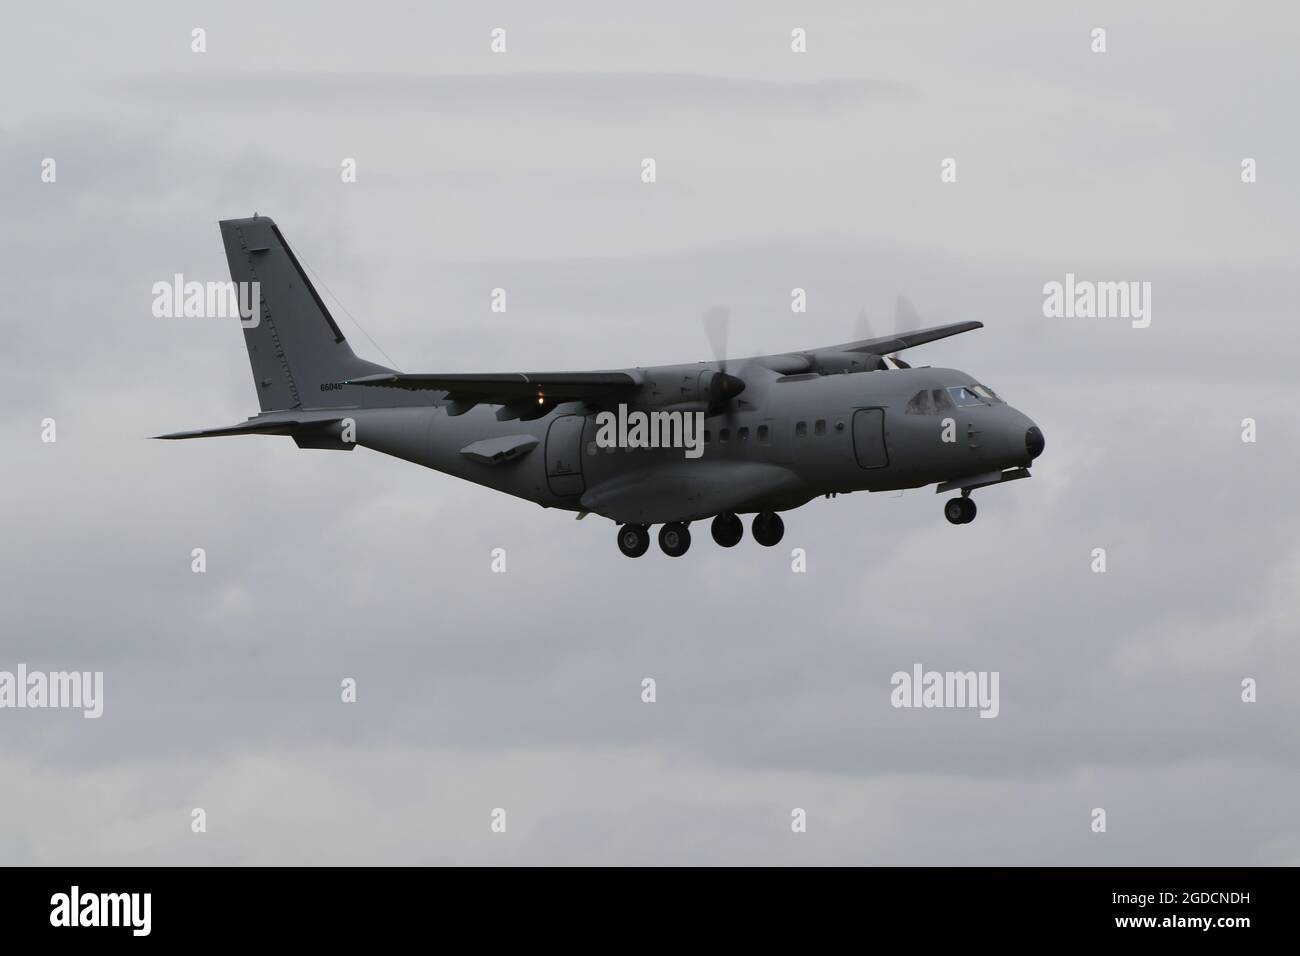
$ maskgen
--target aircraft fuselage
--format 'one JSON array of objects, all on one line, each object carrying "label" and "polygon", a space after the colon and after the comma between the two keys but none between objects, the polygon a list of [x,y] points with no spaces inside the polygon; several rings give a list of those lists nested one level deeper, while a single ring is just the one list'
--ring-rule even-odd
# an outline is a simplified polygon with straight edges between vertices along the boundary
[{"label": "aircraft fuselage", "polygon": [[[437,395],[426,406],[356,409],[356,443],[551,508],[602,513],[616,521],[666,522],[695,520],[711,516],[707,486],[696,501],[663,502],[647,487],[643,506],[634,492],[619,498],[607,512],[587,495],[613,483],[674,477],[687,486],[733,485],[757,474],[789,476],[772,491],[767,481],[753,499],[726,510],[738,513],[789,510],[821,495],[910,488],[1027,466],[1033,457],[1025,437],[1033,422],[1010,405],[979,403],[919,411],[908,404],[920,392],[972,386],[975,378],[951,369],[915,368],[836,375],[748,375],[751,385],[733,411],[704,417],[706,441],[700,458],[688,459],[683,448],[623,448],[598,446],[596,411],[579,402],[567,402],[538,419],[499,421],[492,406],[479,406],[458,415]],[[464,454],[464,448],[487,439],[533,439],[530,449],[516,459],[489,464]],[[708,366],[685,366],[683,372]]]}]

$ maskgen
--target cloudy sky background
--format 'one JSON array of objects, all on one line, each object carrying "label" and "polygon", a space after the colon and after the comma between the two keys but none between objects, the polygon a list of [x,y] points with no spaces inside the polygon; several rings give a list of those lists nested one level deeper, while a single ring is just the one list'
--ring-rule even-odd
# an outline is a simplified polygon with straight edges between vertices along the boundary
[{"label": "cloudy sky background", "polygon": [[[876,12],[854,4],[657,4],[639,11],[596,4],[225,4],[42,4],[11,13],[0,40],[0,281],[3,285],[0,668],[104,670],[105,713],[0,710],[0,863],[473,863],[1300,864],[1300,687],[1296,384],[1300,136],[1293,113],[1295,9],[1279,4],[917,4]],[[610,523],[553,512],[369,452],[300,451],[283,437],[152,443],[150,434],[238,422],[257,409],[241,335],[227,322],[152,318],[150,285],[177,272],[202,280],[228,278],[216,221],[269,214],[330,291],[325,297],[359,354],[384,362],[353,317],[404,371],[518,371],[629,366],[707,358],[699,314],[718,302],[732,306],[734,351],[801,349],[850,339],[862,307],[883,332],[900,291],[934,322],[980,319],[985,330],[917,350],[909,360],[966,369],[1039,422],[1048,441],[1033,480],[981,493],[978,521],[954,529],[931,490],[819,500],[789,515],[782,547],[717,549],[704,533],[686,559],[622,559]],[[889,675],[919,662],[931,669],[1001,671],[1001,716],[891,708]],[[1153,324],[1043,318],[1042,285],[1065,275],[1153,282]],[[509,53],[489,54],[490,29],[507,29]],[[508,833],[489,832],[491,808],[508,809]],[[1108,29],[1108,53],[1089,52],[1092,27]],[[509,313],[489,312],[495,286],[509,289]],[[658,160],[658,184],[638,180],[643,156]],[[794,26],[808,30],[808,54],[788,51]],[[794,286],[808,289],[808,314],[789,312]],[[939,162],[957,158],[958,183],[940,184]],[[1240,703],[1242,678],[1259,680],[1259,702]],[[1240,183],[1244,156],[1258,159],[1259,183]],[[357,704],[339,702],[341,678],[358,680]],[[790,833],[791,808],[807,809],[808,833]],[[208,53],[190,53],[192,27],[207,29]],[[190,833],[191,808],[207,810],[208,833]],[[1107,809],[1108,833],[1090,832],[1091,808]],[[340,183],[342,158],[357,159],[358,183]],[[207,549],[208,573],[190,573],[192,548]],[[57,159],[57,184],[39,182],[43,157]],[[1108,573],[1090,573],[1094,547],[1108,549]],[[791,573],[792,547],[807,549],[808,573]],[[57,419],[58,443],[40,442],[42,418]],[[1258,420],[1259,442],[1240,441],[1242,418]],[[509,573],[490,573],[495,547],[507,549]],[[658,703],[640,703],[645,676],[657,679]]]}]

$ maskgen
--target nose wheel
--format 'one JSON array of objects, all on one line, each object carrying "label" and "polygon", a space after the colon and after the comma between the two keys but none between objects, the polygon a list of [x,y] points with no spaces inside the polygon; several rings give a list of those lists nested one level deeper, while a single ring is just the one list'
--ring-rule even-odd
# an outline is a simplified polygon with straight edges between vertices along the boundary
[{"label": "nose wheel", "polygon": [[956,525],[971,523],[977,515],[977,508],[974,500],[968,497],[959,497],[948,500],[944,507],[944,514],[949,522]]}]

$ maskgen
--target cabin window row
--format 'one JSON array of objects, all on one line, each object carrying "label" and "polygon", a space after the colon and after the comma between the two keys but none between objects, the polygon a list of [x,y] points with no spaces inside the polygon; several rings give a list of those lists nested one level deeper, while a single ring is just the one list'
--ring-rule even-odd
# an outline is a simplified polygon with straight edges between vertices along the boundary
[{"label": "cabin window row", "polygon": [[[813,434],[821,437],[827,433],[827,421],[822,418],[813,422]],[[760,443],[768,444],[770,440],[769,425],[760,425],[757,429],[757,437]],[[750,429],[746,426],[742,426],[736,429],[735,437],[737,441],[742,442],[748,441],[750,437]],[[729,443],[732,438],[731,428],[721,428],[717,436],[719,443]],[[806,437],[808,433],[808,422],[800,421],[795,424],[795,433],[797,437]],[[703,437],[706,444],[712,443],[714,437],[711,431],[706,429]],[[841,423],[837,428],[843,428]]]},{"label": "cabin window row", "polygon": [[[757,427],[757,439],[764,444],[769,443],[770,437],[769,426],[765,424]],[[750,438],[750,427],[742,426],[736,429],[735,437],[738,442],[747,442]],[[718,431],[718,442],[723,443],[728,443],[732,437],[730,428],[723,428]],[[703,439],[706,444],[713,442],[713,436],[711,430],[705,429]]]}]

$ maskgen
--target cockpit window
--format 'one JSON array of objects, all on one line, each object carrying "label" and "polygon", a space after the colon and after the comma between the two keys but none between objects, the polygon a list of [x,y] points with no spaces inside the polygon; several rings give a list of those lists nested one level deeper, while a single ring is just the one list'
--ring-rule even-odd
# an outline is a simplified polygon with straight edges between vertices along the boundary
[{"label": "cockpit window", "polygon": [[906,414],[931,414],[934,410],[934,405],[930,391],[922,390],[915,395],[906,405],[905,410]]},{"label": "cockpit window", "polygon": [[953,408],[953,402],[946,390],[941,389],[933,389],[931,393],[933,397],[936,410],[941,411],[947,410]]},{"label": "cockpit window", "polygon": [[962,386],[948,388],[947,390],[953,401],[958,406],[970,406],[980,404],[989,404],[986,400],[974,393],[973,388]]},{"label": "cockpit window", "polygon": [[1001,405],[1005,403],[991,388],[976,383],[966,386],[951,387],[945,390],[957,406],[969,406],[978,404],[991,405]]}]

